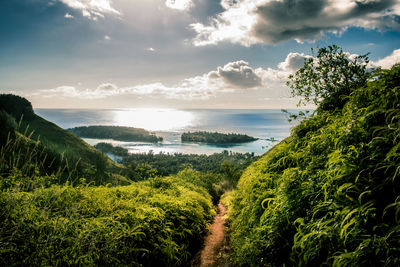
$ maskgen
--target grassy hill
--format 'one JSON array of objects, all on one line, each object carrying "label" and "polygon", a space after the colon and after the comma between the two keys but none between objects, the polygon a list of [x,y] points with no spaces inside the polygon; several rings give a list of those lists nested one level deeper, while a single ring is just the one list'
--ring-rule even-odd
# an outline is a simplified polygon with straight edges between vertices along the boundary
[{"label": "grassy hill", "polygon": [[[234,253],[233,257],[236,265],[244,266],[399,266],[400,257],[400,63],[389,70],[379,71],[363,86],[352,89],[348,97],[341,99],[339,108],[319,109],[312,117],[303,121],[292,130],[291,136],[276,146],[246,170],[239,181],[237,190],[231,196],[229,212],[231,231],[231,243]],[[329,99],[331,105],[335,99]]]},{"label": "grassy hill", "polygon": [[[152,177],[145,181],[133,182],[128,185],[115,185],[130,182],[114,172],[122,170],[119,166],[74,135],[35,115],[29,102],[21,97],[9,95],[0,95],[0,173],[0,266],[55,266],[59,265],[98,266],[186,266],[201,246],[203,238],[215,214],[211,196],[215,175],[201,173],[188,168],[175,175],[167,177]],[[77,170],[70,166],[78,156],[83,158],[77,163]],[[24,113],[24,118],[18,126],[14,118],[19,118]],[[29,126],[35,132],[21,130]]]},{"label": "grassy hill", "polygon": [[[0,108],[11,123],[6,124],[15,124],[14,128],[18,134],[28,136],[32,145],[36,140],[40,140],[40,145],[48,156],[52,158],[58,158],[61,164],[62,160],[66,164],[69,169],[78,168],[80,175],[98,183],[104,183],[108,182],[115,183],[126,183],[130,181],[117,174],[123,172],[123,167],[115,163],[105,155],[101,153],[70,132],[65,130],[35,114],[29,101],[21,97],[12,95],[0,95]],[[7,130],[4,127],[3,132]]]}]

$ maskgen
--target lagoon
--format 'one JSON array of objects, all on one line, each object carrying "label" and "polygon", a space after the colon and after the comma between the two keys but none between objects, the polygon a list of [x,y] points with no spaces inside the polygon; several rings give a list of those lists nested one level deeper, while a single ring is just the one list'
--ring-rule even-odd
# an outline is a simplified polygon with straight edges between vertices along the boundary
[{"label": "lagoon", "polygon": [[[286,115],[280,110],[206,109],[34,109],[37,114],[65,129],[79,126],[98,125],[105,125],[126,126],[146,129],[165,139],[159,144],[139,142],[124,142],[112,140],[95,139],[83,138],[88,144],[94,145],[100,142],[106,142],[121,146],[128,149],[130,153],[161,153],[206,154],[208,155],[226,150],[234,152],[250,152],[260,156],[277,143],[267,140],[271,138],[280,141],[289,136],[291,127],[296,123],[289,123]],[[181,133],[190,131],[215,131],[223,133],[235,133],[246,134],[260,139],[253,142],[239,144],[219,145],[213,145],[190,143],[182,143],[180,139]]]}]

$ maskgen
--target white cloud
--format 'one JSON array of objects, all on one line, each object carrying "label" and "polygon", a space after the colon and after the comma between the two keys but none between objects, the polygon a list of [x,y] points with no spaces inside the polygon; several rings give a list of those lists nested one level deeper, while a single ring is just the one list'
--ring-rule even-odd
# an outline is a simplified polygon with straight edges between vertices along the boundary
[{"label": "white cloud", "polygon": [[64,18],[71,19],[75,18],[73,17],[75,16],[70,15],[72,14],[66,13],[64,16]]},{"label": "white cloud", "polygon": [[105,14],[109,14],[120,15],[121,13],[112,7],[112,0],[59,0],[63,3],[71,8],[76,9],[81,11],[83,16],[91,19],[96,20],[99,18],[103,18]]},{"label": "white cloud", "polygon": [[400,4],[395,0],[268,0],[222,0],[221,3],[225,11],[219,14],[206,25],[197,22],[189,26],[198,34],[193,40],[194,45],[199,46],[214,44],[225,41],[248,46],[259,43],[274,44],[293,39],[299,42],[318,40],[325,32],[340,33],[353,26],[368,29],[395,29],[400,30],[400,24],[398,20],[400,13]]},{"label": "white cloud", "polygon": [[154,52],[156,51],[154,48],[150,47],[146,49],[147,51]]},{"label": "white cloud", "polygon": [[278,67],[283,70],[289,72],[294,73],[304,65],[304,61],[307,59],[312,58],[311,56],[303,54],[290,52],[284,61],[278,64]]},{"label": "white cloud", "polygon": [[216,71],[212,71],[207,74],[208,79],[215,80],[219,80],[224,83],[224,87],[239,88],[245,89],[257,87],[261,86],[261,78],[258,73],[254,69],[249,66],[248,62],[242,61],[231,62],[222,67],[218,67]]},{"label": "white cloud", "polygon": [[193,4],[192,0],[166,0],[165,5],[170,8],[173,9],[181,10],[185,10],[190,9],[193,5]]},{"label": "white cloud", "polygon": [[[76,86],[62,86],[51,89],[40,90],[33,94],[26,96],[30,97],[62,99],[81,99],[85,100],[102,99],[119,96],[125,98],[133,97],[136,99],[170,99],[190,101],[193,100],[209,100],[211,104],[215,98],[220,101],[236,99],[235,101],[240,101],[241,97],[248,97],[255,103],[261,99],[265,101],[269,101],[268,105],[277,105],[284,102],[290,106],[299,100],[290,98],[290,89],[285,85],[289,75],[294,73],[303,66],[304,61],[312,56],[301,53],[296,53],[292,52],[287,55],[287,57],[274,68],[252,67],[248,62],[241,60],[228,63],[204,74],[184,79],[173,85],[169,85],[159,82],[120,87],[112,83],[103,83],[93,89],[83,88],[81,83]],[[400,49],[397,49],[390,55],[375,62],[371,62],[372,66],[381,66],[387,69],[400,60]],[[349,59],[355,59],[357,55],[355,54],[346,53]]]},{"label": "white cloud", "polygon": [[399,49],[392,51],[392,54],[379,60],[375,62],[372,62],[373,65],[381,67],[384,69],[390,69],[394,64],[399,63],[400,63],[400,49]]},{"label": "white cloud", "polygon": [[120,92],[117,86],[109,83],[105,83],[98,86],[95,90],[85,89],[78,89],[72,86],[61,86],[53,89],[49,89],[41,90],[33,95],[39,95],[45,97],[51,98],[56,97],[60,97],[64,98],[66,97],[86,99],[99,99],[119,94]]},{"label": "white cloud", "polygon": [[111,37],[107,35],[106,36],[105,34],[104,39],[108,41],[111,40]]},{"label": "white cloud", "polygon": [[278,69],[274,69],[252,68],[249,63],[242,60],[229,63],[205,74],[184,79],[174,86],[167,86],[160,82],[147,84],[123,87],[119,87],[115,84],[107,83],[100,84],[97,88],[91,89],[77,88],[73,86],[62,86],[52,89],[40,90],[36,95],[47,97],[68,97],[86,99],[99,99],[119,95],[130,95],[145,96],[153,98],[180,99],[184,100],[203,99],[208,99],[215,96],[220,93],[255,89],[272,89],[275,84],[283,84],[286,80],[290,72],[300,67],[299,57],[308,57],[302,54],[290,53],[284,62],[280,63]]}]

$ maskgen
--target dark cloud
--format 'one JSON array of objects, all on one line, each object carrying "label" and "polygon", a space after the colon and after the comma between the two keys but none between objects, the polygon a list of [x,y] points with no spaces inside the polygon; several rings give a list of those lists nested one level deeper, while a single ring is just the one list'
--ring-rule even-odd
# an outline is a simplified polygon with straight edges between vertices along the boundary
[{"label": "dark cloud", "polygon": [[218,15],[211,25],[194,24],[190,25],[198,34],[194,41],[194,45],[202,45],[213,44],[223,41],[230,41],[248,46],[257,43],[264,43],[273,44],[294,39],[300,42],[305,41],[314,41],[320,38],[326,32],[339,33],[352,26],[370,29],[400,29],[400,4],[395,0],[362,0],[358,1],[350,0],[333,1],[329,0],[307,0],[257,1],[245,0],[234,2],[225,0],[223,5],[226,10]]}]

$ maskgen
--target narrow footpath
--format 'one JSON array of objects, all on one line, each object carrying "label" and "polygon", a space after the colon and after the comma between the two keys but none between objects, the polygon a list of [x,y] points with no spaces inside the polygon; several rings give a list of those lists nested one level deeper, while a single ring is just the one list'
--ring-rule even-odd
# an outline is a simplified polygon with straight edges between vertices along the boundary
[{"label": "narrow footpath", "polygon": [[221,255],[219,255],[225,239],[225,219],[224,215],[226,214],[226,209],[220,202],[218,205],[218,213],[215,218],[213,223],[210,228],[210,234],[206,238],[204,247],[200,255],[200,267],[218,266],[218,261]]}]

